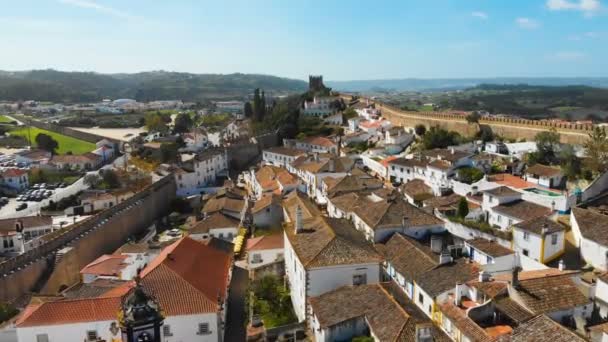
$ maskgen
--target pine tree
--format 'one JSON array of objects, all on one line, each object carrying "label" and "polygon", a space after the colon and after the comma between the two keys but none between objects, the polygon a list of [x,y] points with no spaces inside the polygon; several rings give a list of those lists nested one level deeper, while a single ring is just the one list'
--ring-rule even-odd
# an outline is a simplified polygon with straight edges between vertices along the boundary
[{"label": "pine tree", "polygon": [[263,121],[264,118],[266,114],[266,104],[265,93],[266,92],[262,91],[260,109],[260,117],[259,121]]},{"label": "pine tree", "polygon": [[244,116],[248,118],[251,118],[253,115],[253,109],[251,103],[251,102],[247,101],[249,102],[245,102],[244,109]]},{"label": "pine tree", "polygon": [[261,121],[260,118],[262,117],[261,106],[261,100],[259,87],[254,90],[253,107],[253,116],[255,121]]}]

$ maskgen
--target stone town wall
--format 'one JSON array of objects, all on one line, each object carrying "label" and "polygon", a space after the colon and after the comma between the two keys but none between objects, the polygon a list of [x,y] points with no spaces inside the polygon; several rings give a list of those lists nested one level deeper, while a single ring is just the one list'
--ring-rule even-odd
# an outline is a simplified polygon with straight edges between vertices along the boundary
[{"label": "stone town wall", "polygon": [[[47,242],[23,254],[0,263],[0,300],[10,301],[33,290],[44,273],[49,271],[49,265],[55,265],[45,286],[40,286],[46,294],[56,293],[64,285],[71,285],[79,280],[79,270],[84,266],[103,254],[111,253],[120,246],[132,235],[148,227],[159,218],[168,213],[171,200],[175,197],[176,185],[172,176],[168,176],[146,188],[129,199],[115,206],[89,218],[66,228],[52,233],[47,236]],[[68,246],[74,248],[56,264],[52,262],[57,251]]]}]

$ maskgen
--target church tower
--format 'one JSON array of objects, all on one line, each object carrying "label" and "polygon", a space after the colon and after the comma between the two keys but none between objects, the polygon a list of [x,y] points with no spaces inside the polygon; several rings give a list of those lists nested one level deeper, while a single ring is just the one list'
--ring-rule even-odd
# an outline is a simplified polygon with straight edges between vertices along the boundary
[{"label": "church tower", "polygon": [[136,280],[136,286],[123,299],[121,310],[119,313],[119,321],[122,334],[122,342],[164,342],[162,335],[161,330],[164,318],[159,305],[153,297],[145,293],[138,280]]}]

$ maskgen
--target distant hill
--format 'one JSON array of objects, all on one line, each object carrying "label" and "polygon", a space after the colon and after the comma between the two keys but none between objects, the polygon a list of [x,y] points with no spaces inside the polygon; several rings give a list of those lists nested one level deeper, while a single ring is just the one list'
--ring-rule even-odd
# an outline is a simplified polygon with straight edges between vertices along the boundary
[{"label": "distant hill", "polygon": [[215,99],[241,98],[252,93],[253,89],[260,88],[271,94],[280,94],[306,91],[307,83],[303,81],[266,75],[250,74],[195,74],[159,71],[130,74],[103,74],[88,72],[65,72],[53,70],[34,70],[30,71],[10,72],[0,71],[0,100],[12,101],[29,100],[74,103],[98,101],[105,98],[115,99],[122,98],[131,98],[140,101],[167,100],[200,101]]},{"label": "distant hill", "polygon": [[603,88],[608,88],[608,77],[599,77],[597,78],[472,78],[450,79],[417,79],[413,78],[403,79],[367,80],[339,81],[325,81],[327,85],[338,91],[367,92],[400,91],[427,91],[450,90],[459,90],[477,86],[483,84],[524,84],[542,86],[558,86],[581,85]]}]

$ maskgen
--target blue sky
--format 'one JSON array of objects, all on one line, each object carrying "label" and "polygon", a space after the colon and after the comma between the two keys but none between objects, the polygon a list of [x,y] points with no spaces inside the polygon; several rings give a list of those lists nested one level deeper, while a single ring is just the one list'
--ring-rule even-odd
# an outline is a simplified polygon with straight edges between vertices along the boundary
[{"label": "blue sky", "polygon": [[304,79],[310,74],[322,74],[330,80],[401,78],[431,78],[533,76],[608,76],[608,0],[417,0],[371,1],[347,0],[313,1],[302,0],[216,1],[194,0],[0,0],[0,70],[50,69],[109,72],[133,72],[151,70],[163,70],[205,73],[261,73]]}]

